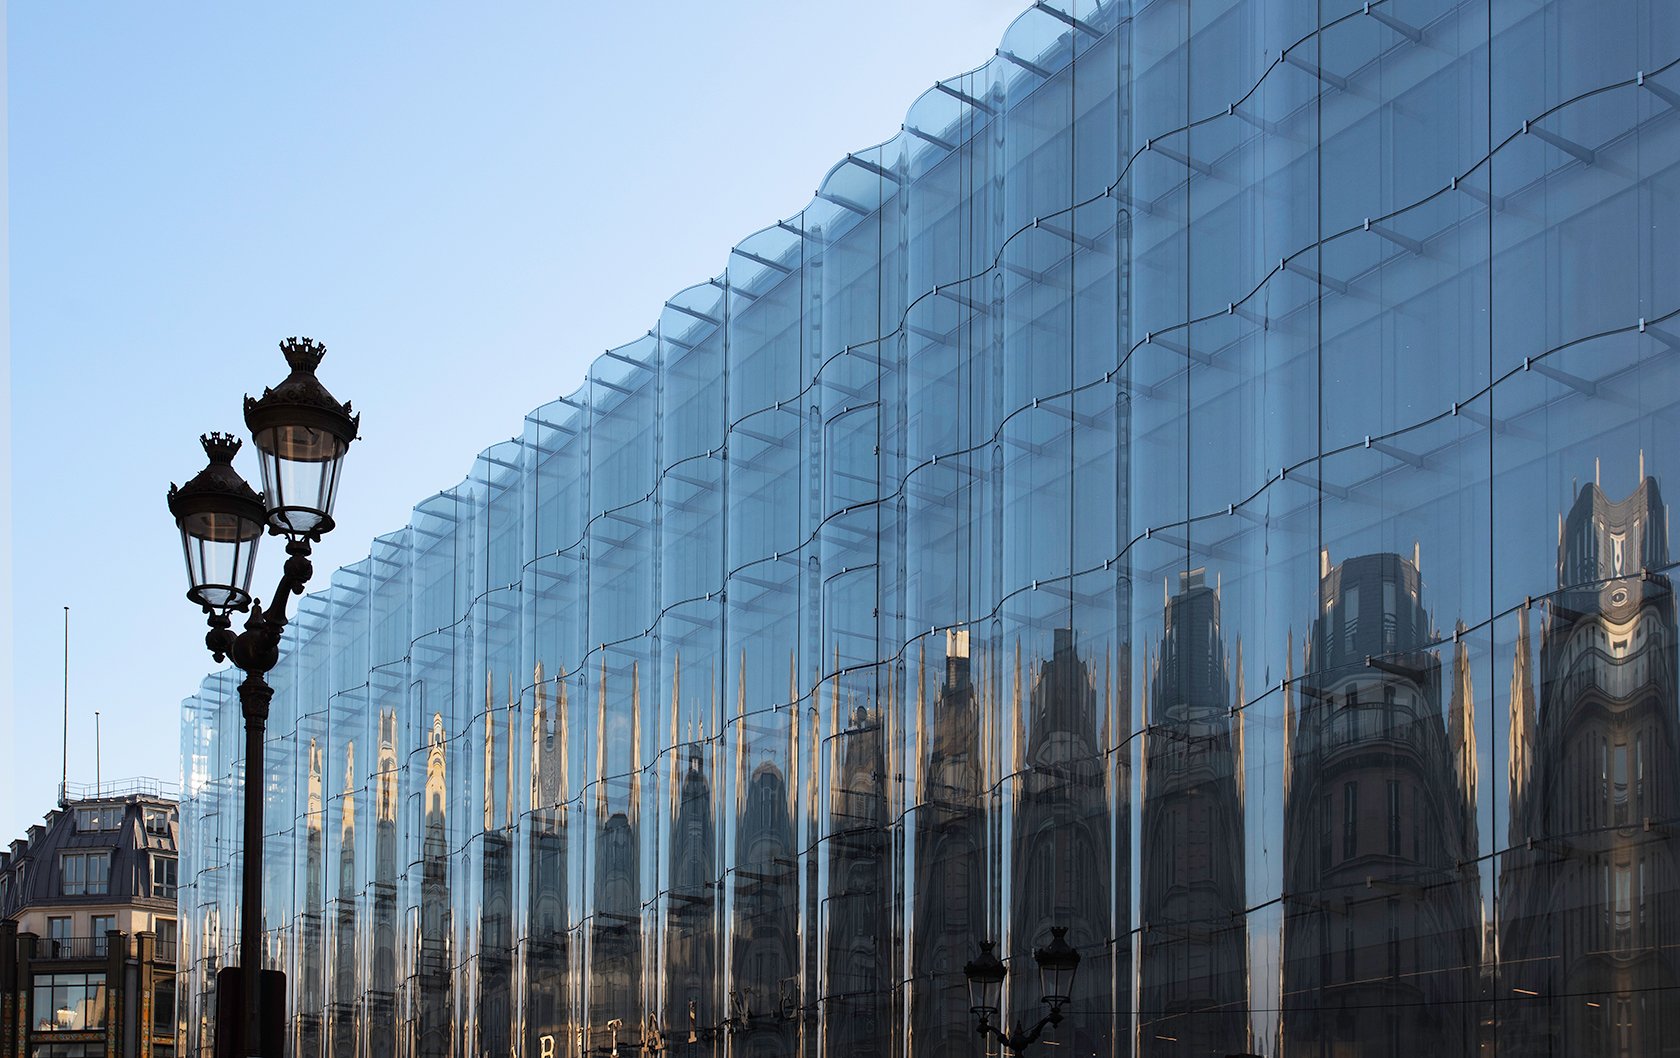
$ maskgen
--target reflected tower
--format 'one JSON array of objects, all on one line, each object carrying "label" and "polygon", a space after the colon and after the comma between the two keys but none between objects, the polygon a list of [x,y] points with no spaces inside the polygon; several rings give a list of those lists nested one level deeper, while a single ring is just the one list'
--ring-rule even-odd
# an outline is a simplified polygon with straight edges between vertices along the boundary
[{"label": "reflected tower", "polygon": [[568,876],[568,776],[567,772],[568,702],[563,671],[555,681],[556,705],[552,722],[548,710],[543,668],[539,662],[534,671],[534,705],[532,722],[528,900],[525,989],[525,1055],[540,1058],[544,1053],[544,1037],[551,1041],[547,1050],[558,1054],[570,1039],[566,972],[570,950],[569,916],[566,900],[566,880]]},{"label": "reflected tower", "polygon": [[963,967],[986,937],[985,906],[984,818],[981,803],[983,787],[979,740],[980,716],[971,667],[969,631],[947,631],[944,678],[929,711],[925,690],[925,663],[918,665],[916,700],[919,782],[915,828],[914,931],[911,941],[913,967],[912,1004],[912,1039],[916,1056],[963,1058],[973,1053],[975,1040]]},{"label": "reflected tower", "polygon": [[1141,939],[1140,1053],[1145,1056],[1220,1055],[1250,1051],[1242,746],[1231,691],[1228,659],[1222,637],[1219,592],[1205,584],[1202,569],[1180,574],[1180,592],[1166,601],[1163,632],[1152,684],[1153,711],[1145,723],[1142,827],[1141,918],[1149,926]]},{"label": "reflected tower", "polygon": [[[866,1054],[888,1036],[890,1010],[886,1000],[891,988],[888,972],[889,904],[887,878],[886,775],[880,714],[860,705],[850,710],[846,729],[836,733],[837,768],[832,786],[829,826],[827,973],[825,1036],[828,1054]],[[831,701],[831,714],[838,725],[839,702]],[[838,675],[833,694],[838,698]]]},{"label": "reflected tower", "polygon": [[1288,1058],[1356,1053],[1378,1056],[1474,1053],[1481,939],[1474,817],[1473,741],[1472,704],[1455,686],[1452,708],[1442,709],[1440,659],[1429,646],[1438,639],[1423,602],[1418,561],[1387,553],[1354,557],[1333,568],[1326,552],[1321,561],[1319,613],[1314,622],[1299,715],[1286,711],[1290,750],[1286,764],[1284,820],[1285,895],[1281,1051]]},{"label": "reflected tower", "polygon": [[397,975],[397,888],[398,866],[397,803],[398,777],[396,733],[398,716],[395,710],[381,710],[378,719],[378,743],[377,772],[374,780],[375,802],[375,842],[372,887],[373,929],[371,947],[372,979],[367,999],[369,1058],[395,1058],[397,1041],[395,996]]},{"label": "reflected tower", "polygon": [[355,743],[350,741],[346,749],[345,784],[340,804],[340,857],[334,928],[334,965],[331,989],[330,1040],[332,1058],[356,1058],[358,1042],[358,966],[359,962],[358,923],[358,876],[356,868],[355,759]]},{"label": "reflected tower", "polygon": [[[482,861],[482,899],[478,967],[478,1009],[473,1022],[479,1033],[477,1053],[491,1055],[509,1054],[512,1013],[512,885],[513,877],[510,799],[513,704],[507,706],[508,750],[500,756],[497,751],[498,710],[494,701],[493,678],[487,671],[485,683]],[[508,678],[508,694],[512,696],[512,678]]]},{"label": "reflected tower", "polygon": [[631,765],[627,781],[617,780],[625,790],[623,807],[612,807],[607,775],[607,672],[603,659],[598,697],[598,773],[596,811],[596,848],[589,1022],[595,1046],[604,1054],[616,1048],[635,1049],[642,1027],[641,999],[642,963],[639,823],[641,758],[639,668],[633,662],[630,716]]},{"label": "reflected tower", "polygon": [[[1105,1053],[1111,1045],[1112,991],[1105,968],[1113,902],[1112,822],[1108,808],[1097,687],[1085,660],[1079,655],[1073,628],[1056,628],[1053,633],[1053,653],[1033,672],[1029,695],[1030,731],[1027,735],[1015,815],[1010,957],[1015,970],[1010,991],[1010,1017],[1032,1024],[1044,1013],[1033,972],[1032,949],[1049,941],[1052,926],[1068,926],[1067,940],[1085,957],[1065,1019],[1053,1038],[1076,1054]],[[1018,659],[1016,697],[1020,695]]]},{"label": "reflected tower", "polygon": [[1643,476],[1629,497],[1612,502],[1595,482],[1584,487],[1559,527],[1558,592],[1543,605],[1536,708],[1526,614],[1522,617],[1513,684],[1511,752],[1511,846],[1502,868],[1502,996],[1508,1000],[1500,1036],[1528,1052],[1608,1056],[1680,1054],[1680,1009],[1669,998],[1680,981],[1674,953],[1680,942],[1680,862],[1668,831],[1680,811],[1680,773],[1676,773],[1676,622],[1671,580],[1657,571],[1668,564],[1667,512],[1655,479]]},{"label": "reflected tower", "polygon": [[671,810],[669,908],[666,926],[666,966],[664,993],[667,1029],[675,1042],[703,1054],[700,1032],[715,1027],[722,1020],[716,1005],[716,811],[704,727],[680,744],[676,736],[680,702],[680,654],[673,673],[672,708]]},{"label": "reflected tower", "polygon": [[[731,1014],[745,1019],[735,1032],[732,1053],[743,1058],[779,1058],[793,1053],[796,1027],[791,1019],[798,1007],[798,882],[794,829],[794,791],[773,750],[747,771],[754,754],[745,713],[745,657],[743,652],[737,703],[738,749],[736,767],[736,875],[731,1004]],[[790,769],[797,760],[797,709],[791,706],[785,712],[788,729],[785,759]],[[781,710],[771,715],[781,721]]]},{"label": "reflected tower", "polygon": [[452,910],[449,876],[448,814],[446,761],[447,741],[442,714],[434,713],[428,737],[424,800],[425,812],[422,851],[419,920],[417,1011],[417,1051],[420,1058],[447,1058],[452,1052],[453,989]]},{"label": "reflected tower", "polygon": [[298,983],[296,1036],[294,1045],[297,1058],[321,1058],[324,1046],[322,1023],[324,999],[325,954],[323,949],[324,887],[324,842],[323,753],[315,738],[310,738],[307,760],[303,901],[299,925],[300,970]]}]

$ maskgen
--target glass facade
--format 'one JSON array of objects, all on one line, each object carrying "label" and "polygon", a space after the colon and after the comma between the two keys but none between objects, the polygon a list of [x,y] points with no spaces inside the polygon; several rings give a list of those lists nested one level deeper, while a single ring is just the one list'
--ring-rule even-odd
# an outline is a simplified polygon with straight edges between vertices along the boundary
[{"label": "glass facade", "polygon": [[[672,296],[649,333],[599,358],[581,389],[548,405],[301,606],[282,656],[267,749],[266,954],[290,979],[290,1058],[572,1058],[587,1054],[964,1056],[980,1053],[961,967],[991,938],[1009,965],[1007,1016],[1042,1014],[1030,953],[1059,924],[1083,957],[1065,1020],[1047,1038],[1082,1055],[1680,1055],[1680,662],[1664,486],[1680,472],[1680,6],[1661,0],[1059,0],[1026,10],[986,66],[943,82],[911,106],[901,135],[838,163],[808,208],[735,246],[722,275]],[[184,706],[181,1020],[190,1046],[210,1046],[215,970],[236,954],[242,746],[235,673],[217,673]]]}]

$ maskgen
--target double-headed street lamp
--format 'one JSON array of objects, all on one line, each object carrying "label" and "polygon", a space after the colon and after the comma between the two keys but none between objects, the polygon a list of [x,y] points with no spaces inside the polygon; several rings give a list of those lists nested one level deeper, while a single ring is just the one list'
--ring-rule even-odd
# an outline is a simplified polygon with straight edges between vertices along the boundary
[{"label": "double-headed street lamp", "polygon": [[1038,967],[1042,1001],[1050,1010],[1029,1031],[1019,1019],[1012,1033],[991,1023],[999,1016],[1001,991],[1008,970],[995,953],[993,941],[982,941],[980,955],[963,967],[970,991],[971,1011],[977,1018],[977,1033],[983,1037],[993,1036],[1011,1053],[1020,1055],[1037,1039],[1046,1027],[1059,1024],[1063,1020],[1062,1008],[1069,1002],[1080,959],[1078,952],[1066,940],[1067,927],[1053,926],[1051,943],[1034,950],[1033,957]]},{"label": "double-headed street lamp", "polygon": [[[277,971],[260,972],[264,756],[264,733],[273,691],[264,676],[277,665],[289,597],[303,592],[312,574],[311,549],[333,527],[332,512],[343,457],[356,435],[360,419],[326,390],[314,375],[326,347],[308,338],[293,338],[280,343],[291,373],[259,398],[245,397],[245,419],[259,453],[263,491],[260,497],[231,466],[242,441],[228,434],[210,433],[201,438],[210,464],[183,486],[170,486],[167,503],[181,533],[189,580],[188,599],[202,608],[211,627],[205,642],[218,663],[229,657],[247,676],[238,686],[246,733],[239,968],[226,968],[218,974],[217,1058],[279,1057],[283,1052],[284,975]],[[280,580],[266,608],[250,592],[256,549],[265,528],[269,534],[287,537],[287,557]],[[250,611],[243,633],[231,631],[231,613]]]}]

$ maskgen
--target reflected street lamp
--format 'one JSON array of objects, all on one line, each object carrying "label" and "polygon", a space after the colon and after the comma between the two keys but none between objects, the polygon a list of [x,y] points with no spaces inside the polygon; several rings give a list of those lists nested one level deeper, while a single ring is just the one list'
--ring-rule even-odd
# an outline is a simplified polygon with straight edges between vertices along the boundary
[{"label": "reflected street lamp", "polygon": [[[314,374],[326,348],[310,338],[291,338],[280,344],[291,373],[259,398],[245,398],[245,419],[259,453],[264,494],[258,496],[231,465],[242,442],[230,434],[210,433],[200,438],[210,463],[183,486],[170,485],[167,503],[181,534],[188,575],[187,597],[207,614],[206,645],[218,663],[228,658],[246,674],[239,687],[246,737],[239,967],[218,973],[217,1058],[279,1057],[283,1052],[284,975],[279,971],[260,971],[264,734],[273,692],[264,677],[277,665],[289,598],[302,594],[312,574],[311,547],[333,528],[332,514],[343,456],[356,436],[360,418],[325,389]],[[266,609],[250,592],[257,547],[264,530],[287,539],[284,571]],[[250,612],[242,633],[231,630],[231,613]]]},{"label": "reflected street lamp", "polygon": [[993,1024],[994,1019],[999,1020],[1002,987],[1008,970],[994,952],[995,944],[990,941],[982,941],[980,954],[964,966],[978,1035],[995,1037],[1008,1052],[1018,1055],[1024,1054],[1027,1047],[1038,1039],[1046,1027],[1057,1025],[1063,1020],[1062,1009],[1070,1000],[1080,959],[1078,952],[1065,939],[1067,927],[1053,926],[1051,943],[1035,950],[1033,956],[1038,969],[1041,997],[1049,1012],[1028,1030],[1019,1018],[1012,1033]]}]

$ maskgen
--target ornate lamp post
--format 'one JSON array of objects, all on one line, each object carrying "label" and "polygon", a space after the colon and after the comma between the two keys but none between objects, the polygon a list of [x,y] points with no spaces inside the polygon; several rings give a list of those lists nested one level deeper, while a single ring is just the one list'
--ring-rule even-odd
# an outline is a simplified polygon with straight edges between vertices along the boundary
[{"label": "ornate lamp post", "polygon": [[[187,599],[203,608],[210,628],[205,643],[218,662],[230,657],[246,676],[239,686],[246,736],[239,969],[225,968],[218,977],[217,1055],[226,1058],[282,1054],[280,1009],[264,1013],[264,1005],[284,1005],[284,976],[278,971],[260,972],[264,733],[273,691],[264,677],[277,664],[289,597],[303,592],[312,574],[311,549],[333,526],[332,513],[343,456],[356,436],[359,419],[324,388],[314,374],[326,347],[308,338],[293,338],[280,343],[291,373],[259,398],[245,400],[245,418],[260,455],[263,495],[256,494],[231,465],[242,443],[230,434],[210,433],[201,438],[210,464],[183,486],[170,486],[167,503],[181,533],[189,581]],[[264,527],[270,535],[286,536],[287,561],[266,609],[250,593],[255,556]],[[231,631],[232,612],[250,612],[243,633]],[[265,1025],[276,1038],[264,1040]]]},{"label": "ornate lamp post", "polygon": [[982,942],[980,955],[965,965],[964,971],[969,986],[972,1012],[976,1017],[978,1035],[995,1037],[1009,1053],[1024,1054],[1027,1047],[1037,1040],[1046,1027],[1059,1024],[1063,1018],[1062,1009],[1070,1000],[1073,983],[1080,960],[1079,954],[1065,939],[1067,927],[1051,927],[1052,939],[1050,943],[1035,950],[1033,956],[1038,968],[1042,1000],[1050,1011],[1029,1030],[1019,1018],[1013,1032],[997,1027],[992,1021],[999,1018],[1001,990],[1008,970],[995,954],[993,941]]}]

